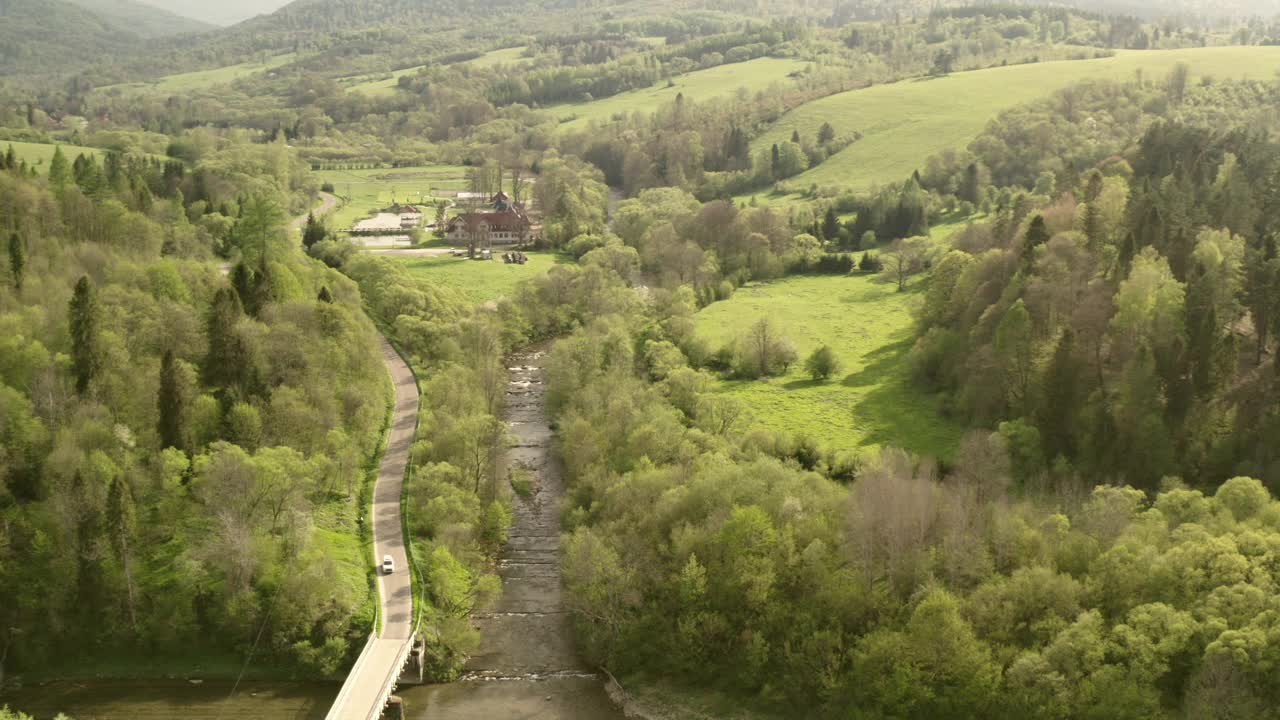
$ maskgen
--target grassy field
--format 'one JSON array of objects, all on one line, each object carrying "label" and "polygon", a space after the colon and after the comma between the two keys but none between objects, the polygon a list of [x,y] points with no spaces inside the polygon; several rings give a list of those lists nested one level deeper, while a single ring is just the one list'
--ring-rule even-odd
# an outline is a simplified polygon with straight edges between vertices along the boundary
[{"label": "grassy field", "polygon": [[[20,160],[24,160],[30,165],[34,164],[42,175],[48,172],[48,166],[55,152],[55,145],[51,144],[20,142],[0,140],[0,153],[7,152],[10,145],[14,148],[15,154]],[[62,144],[62,150],[68,162],[73,162],[78,155],[85,154],[101,157],[106,152],[100,149],[74,145]]]},{"label": "grassy field", "polygon": [[[912,342],[911,308],[920,301],[925,281],[917,278],[906,293],[895,293],[895,285],[864,276],[802,276],[741,287],[730,300],[713,304],[696,315],[698,331],[716,347],[736,339],[761,318],[768,316],[794,345],[801,359],[786,376],[757,381],[720,381],[719,391],[745,402],[754,424],[775,431],[810,435],[821,447],[844,450],[893,445],[934,457],[951,458],[963,429],[939,415],[935,398],[911,386],[904,363]],[[843,367],[839,374],[826,383],[814,383],[804,372],[802,359],[824,343],[833,347]]]},{"label": "grassy field", "polygon": [[[338,196],[347,199],[343,206],[330,215],[330,225],[336,229],[345,229],[379,209],[389,206],[393,201],[429,204],[433,202],[436,190],[465,190],[465,168],[461,166],[434,165],[418,167],[365,169],[361,170],[324,170],[317,173],[323,182],[332,183]],[[427,222],[434,221],[433,211],[424,210],[428,215]]]},{"label": "grassy field", "polygon": [[388,75],[383,73],[342,78],[338,82],[347,86],[347,90],[361,92],[373,96],[389,96],[395,93],[400,77],[414,74],[427,66],[421,65],[394,71]]},{"label": "grassy field", "polygon": [[[386,73],[381,73],[343,78],[337,82],[346,86],[348,90],[360,92],[373,96],[387,96],[395,94],[400,77],[414,75],[428,65],[420,65]],[[466,63],[481,67],[489,67],[499,64],[521,64],[526,46],[520,46],[491,51]]]},{"label": "grassy field", "polygon": [[134,89],[153,90],[170,93],[205,88],[210,86],[228,83],[245,76],[274,69],[290,63],[297,59],[298,53],[287,53],[260,61],[252,61],[209,70],[170,75],[153,82],[133,83],[101,87],[99,90],[107,91],[115,89]]},{"label": "grassy field", "polygon": [[569,256],[550,253],[527,253],[529,260],[525,265],[504,264],[499,257],[489,261],[472,260],[448,256],[426,257],[401,257],[397,258],[412,275],[435,284],[454,289],[478,304],[498,299],[509,294],[519,282],[546,272],[554,265],[574,262]]},{"label": "grassy field", "polygon": [[526,46],[520,46],[490,51],[478,58],[468,61],[467,64],[478,67],[491,67],[498,64],[518,64],[524,59],[523,54],[526,50]]},{"label": "grassy field", "polygon": [[[803,137],[813,138],[822,124],[829,121],[841,136],[861,131],[863,138],[820,165],[790,180],[794,183],[840,186],[862,191],[874,185],[904,180],[931,155],[949,148],[965,148],[999,112],[1044,97],[1061,88],[1085,79],[1132,79],[1139,69],[1149,78],[1162,79],[1177,62],[1188,62],[1194,76],[1272,78],[1280,64],[1280,47],[1223,47],[1168,51],[1122,51],[1112,58],[1032,64],[953,74],[945,77],[905,81],[837,94],[802,105],[785,116],[752,144],[756,153],[789,138],[796,129]],[[766,203],[767,195],[761,194],[757,201]]]},{"label": "grassy field", "polygon": [[607,120],[616,114],[634,111],[651,111],[663,103],[673,101],[677,95],[683,93],[686,98],[704,101],[732,94],[741,87],[752,93],[764,89],[777,82],[785,82],[790,74],[805,68],[809,64],[798,60],[769,58],[765,57],[739,63],[728,64],[684,74],[675,78],[669,87],[665,80],[646,89],[627,92],[590,102],[559,105],[549,109],[563,120],[562,129],[579,129],[592,120]]}]

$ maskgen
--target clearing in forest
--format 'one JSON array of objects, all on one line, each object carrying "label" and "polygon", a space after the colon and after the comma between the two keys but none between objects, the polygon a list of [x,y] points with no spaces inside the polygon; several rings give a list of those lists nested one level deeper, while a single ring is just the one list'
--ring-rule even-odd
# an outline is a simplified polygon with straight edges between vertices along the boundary
[{"label": "clearing in forest", "polygon": [[425,214],[424,224],[434,222],[434,203],[439,197],[437,193],[464,190],[466,186],[466,167],[451,165],[432,165],[415,167],[344,170],[324,170],[316,172],[323,183],[332,183],[335,195],[345,200],[345,204],[329,216],[329,225],[338,231],[350,228],[354,223],[395,202],[419,205]]},{"label": "clearing in forest", "polygon": [[485,303],[510,295],[520,282],[545,273],[555,265],[574,262],[570,256],[541,252],[526,252],[528,262],[524,265],[504,263],[501,258],[504,248],[495,247],[493,260],[474,260],[449,256],[407,257],[396,257],[412,275],[432,284],[456,290],[465,297],[476,303]]},{"label": "clearing in forest", "polygon": [[[368,74],[338,79],[339,83],[345,85],[349,91],[361,92],[371,96],[389,96],[395,94],[401,77],[414,75],[429,65],[419,65],[394,71]],[[518,65],[525,59],[523,55],[526,45],[490,51],[478,57],[460,64],[467,64],[478,67],[490,67],[500,64]]]},{"label": "clearing in forest", "polygon": [[[865,275],[840,276],[795,276],[768,283],[750,284],[739,289],[731,299],[708,306],[696,315],[698,331],[717,348],[742,336],[762,318],[770,318],[779,333],[794,345],[799,359],[785,376],[759,380],[721,380],[717,390],[741,401],[750,417],[749,425],[789,434],[808,435],[822,448],[848,450],[891,445],[932,457],[951,458],[958,444],[963,427],[941,416],[936,398],[911,385],[905,362],[913,341],[911,308],[920,302],[926,279],[916,278],[905,293],[896,293],[896,285]],[[805,373],[804,359],[823,344],[831,345],[843,368],[827,382],[815,382]]]},{"label": "clearing in forest", "polygon": [[679,93],[686,98],[704,102],[732,94],[740,89],[753,93],[763,90],[776,83],[784,83],[794,73],[800,72],[811,63],[798,60],[763,57],[743,62],[726,64],[677,76],[668,81],[664,80],[648,88],[626,92],[598,100],[554,106],[550,108],[563,122],[560,129],[581,130],[592,120],[606,121],[619,114],[634,112],[652,112],[665,103],[673,101]]},{"label": "clearing in forest", "polygon": [[[38,172],[43,175],[48,173],[48,166],[55,153],[56,144],[36,143],[0,140],[0,154],[7,152],[9,147],[13,147],[17,158],[35,166]],[[99,160],[107,152],[101,149],[75,145],[61,144],[62,151],[69,164],[74,161],[80,154],[96,156]]]},{"label": "clearing in forest", "polygon": [[[767,151],[773,143],[788,141],[797,130],[803,138],[813,140],[824,122],[830,122],[840,137],[860,132],[864,137],[821,164],[787,181],[794,186],[832,186],[861,191],[880,185],[904,180],[930,156],[947,149],[966,147],[999,112],[1045,97],[1058,89],[1089,79],[1131,80],[1141,71],[1148,80],[1161,81],[1178,62],[1187,62],[1194,77],[1270,79],[1280,67],[1280,47],[1249,47],[1234,46],[1178,50],[1120,51],[1113,58],[1048,62],[963,72],[941,77],[906,80],[833,95],[805,104],[783,116],[772,128],[753,142],[753,153]],[[768,194],[761,192],[758,201],[765,202]]]},{"label": "clearing in forest", "polygon": [[169,93],[202,89],[217,85],[225,84],[241,78],[261,72],[270,71],[288,64],[298,59],[298,53],[286,53],[262,60],[251,61],[209,70],[197,71],[166,76],[154,81],[122,84],[100,87],[97,91],[128,90],[151,90]]}]

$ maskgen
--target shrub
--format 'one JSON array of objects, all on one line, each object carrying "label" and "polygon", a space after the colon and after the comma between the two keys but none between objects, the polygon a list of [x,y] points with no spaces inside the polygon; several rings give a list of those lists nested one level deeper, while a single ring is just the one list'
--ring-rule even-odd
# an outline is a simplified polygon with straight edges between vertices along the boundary
[{"label": "shrub", "polygon": [[811,353],[805,362],[805,368],[809,375],[816,381],[825,381],[840,371],[840,363],[833,350],[825,344]]}]

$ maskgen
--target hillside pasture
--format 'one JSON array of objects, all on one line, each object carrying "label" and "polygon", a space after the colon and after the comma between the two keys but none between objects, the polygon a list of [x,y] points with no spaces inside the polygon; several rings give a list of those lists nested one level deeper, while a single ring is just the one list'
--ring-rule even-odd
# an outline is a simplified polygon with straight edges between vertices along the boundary
[{"label": "hillside pasture", "polygon": [[[864,275],[843,276],[796,276],[768,283],[749,284],[739,289],[731,299],[708,306],[696,315],[698,332],[716,348],[735,341],[762,318],[768,317],[797,350],[799,359],[785,376],[759,380],[720,380],[715,391],[740,400],[749,415],[748,426],[810,437],[822,448],[850,451],[892,445],[934,457],[951,458],[961,437],[961,426],[940,416],[937,399],[913,386],[907,377],[906,356],[912,345],[912,308],[921,301],[925,279],[915,279],[904,294],[896,292],[896,285]],[[826,382],[814,382],[802,367],[807,355],[824,344],[831,346],[843,367],[839,374]]]},{"label": "hillside pasture", "polygon": [[559,105],[549,108],[562,121],[561,128],[567,130],[581,129],[592,121],[606,121],[619,114],[637,111],[651,112],[663,104],[673,101],[681,93],[685,98],[704,102],[731,95],[741,89],[753,94],[776,83],[786,83],[790,75],[806,68],[809,63],[797,60],[763,57],[739,63],[726,64],[673,77],[670,82],[664,80],[648,88],[631,91],[593,101]]},{"label": "hillside pasture", "polygon": [[[18,160],[24,160],[30,165],[34,166],[41,175],[47,174],[49,164],[55,154],[56,144],[51,144],[0,140],[0,153],[5,153],[11,145]],[[100,160],[106,151],[101,149],[75,145],[61,144],[63,153],[69,163],[74,161],[77,156],[82,154],[96,157]]]},{"label": "hillside pasture", "polygon": [[[930,156],[950,148],[964,148],[979,135],[988,122],[1004,110],[1039,99],[1071,84],[1090,79],[1131,80],[1141,71],[1147,80],[1161,81],[1178,62],[1187,62],[1194,78],[1202,76],[1264,79],[1273,77],[1280,66],[1280,47],[1218,47],[1182,50],[1122,51],[1112,58],[1038,63],[956,73],[949,76],[908,80],[841,93],[804,104],[784,116],[753,142],[753,152],[766,152],[773,143],[784,142],[797,130],[804,138],[814,138],[823,123],[830,122],[840,137],[862,132],[862,138],[823,163],[787,181],[800,187],[813,184],[865,191],[871,187],[904,180]],[[757,202],[767,202],[767,193],[760,193]]]},{"label": "hillside pasture", "polygon": [[[395,202],[409,203],[431,206],[442,191],[464,190],[466,185],[464,166],[434,165],[416,167],[348,170],[324,170],[316,172],[322,182],[333,184],[336,195],[343,199],[343,205],[329,216],[329,224],[336,229],[349,229],[354,223]],[[433,211],[424,206],[427,223],[433,220]]]},{"label": "hillside pasture", "polygon": [[411,76],[428,66],[420,65],[386,73],[380,73],[343,78],[338,80],[339,84],[345,85],[348,91],[361,92],[371,96],[387,96],[395,94],[401,76]]},{"label": "hillside pasture", "polygon": [[297,53],[286,53],[263,60],[251,61],[213,69],[165,76],[155,81],[106,86],[98,89],[99,91],[128,90],[154,91],[164,93],[173,93],[196,90],[229,83],[247,76],[276,69],[295,61],[299,57]]}]

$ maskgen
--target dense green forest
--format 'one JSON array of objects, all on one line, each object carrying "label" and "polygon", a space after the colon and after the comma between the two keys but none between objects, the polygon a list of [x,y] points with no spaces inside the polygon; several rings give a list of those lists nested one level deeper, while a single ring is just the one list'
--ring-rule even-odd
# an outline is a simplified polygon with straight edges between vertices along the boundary
[{"label": "dense green forest", "polygon": [[[0,175],[0,216],[8,257],[0,300],[2,382],[0,594],[6,669],[54,667],[70,647],[88,656],[238,656],[256,642],[261,658],[278,666],[330,673],[349,655],[348,639],[368,632],[372,609],[362,567],[354,584],[340,566],[364,563],[356,523],[365,466],[378,447],[388,397],[372,333],[353,282],[301,254],[284,226],[291,184],[306,181],[306,171],[275,148],[213,138],[202,159],[193,165],[111,154],[102,162],[56,155],[46,177],[33,179],[6,160]],[[214,200],[225,213],[207,210]]]},{"label": "dense green forest", "polygon": [[[468,682],[484,643],[476,627],[505,592],[510,527],[540,468],[509,467],[512,352],[545,347],[545,406],[567,492],[541,509],[558,519],[564,596],[585,661],[678,717],[706,698],[765,717],[952,718],[1266,718],[1280,705],[1280,86],[1267,45],[1280,44],[1280,23],[1255,5],[1171,2],[1168,9],[866,0],[847,2],[496,2],[474,6],[419,0],[305,0],[223,30],[154,16],[125,0],[15,1],[0,9],[0,607],[0,680],[156,674],[323,679],[342,677],[379,619],[367,507],[392,401],[378,335],[392,339],[422,391],[402,503],[427,679]],[[991,96],[1013,69],[1063,75],[1030,102],[961,109],[979,122],[951,149],[938,141],[888,182],[861,182],[853,154],[876,132],[917,123],[915,99],[957,77]],[[462,189],[531,213],[520,251],[538,255],[539,271],[455,289],[480,262],[450,256],[446,222],[481,201],[453,197]],[[393,241],[348,237],[347,218],[417,196],[435,220]],[[900,104],[859,126],[839,114],[868,93],[901,89]],[[713,327],[742,300],[758,303],[762,317]],[[450,285],[413,262],[456,260]],[[1129,63],[1079,83],[1069,69]],[[1216,48],[1216,74],[1193,64]],[[1223,76],[1235,57],[1260,66]]]}]

